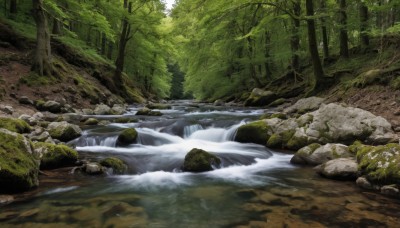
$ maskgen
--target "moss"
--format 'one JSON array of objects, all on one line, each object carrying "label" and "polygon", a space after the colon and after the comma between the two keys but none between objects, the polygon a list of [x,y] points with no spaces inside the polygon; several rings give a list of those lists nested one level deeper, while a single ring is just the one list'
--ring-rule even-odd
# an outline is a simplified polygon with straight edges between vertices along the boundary
[{"label": "moss", "polygon": [[270,107],[274,107],[284,104],[287,100],[284,98],[280,98],[276,100],[269,104]]},{"label": "moss", "polygon": [[115,123],[134,123],[138,122],[138,120],[133,118],[125,117],[121,117],[114,120]]},{"label": "moss", "polygon": [[263,121],[257,121],[242,126],[238,128],[235,138],[235,141],[245,143],[254,143],[263,145],[267,145],[266,144],[270,136],[269,132],[271,129],[271,127],[267,125],[267,123]]},{"label": "moss", "polygon": [[48,143],[44,143],[41,142],[34,144],[35,149],[42,149],[42,154],[40,168],[43,169],[52,169],[70,166],[73,166],[76,162],[78,158],[78,152],[67,146],[63,145],[56,145]]},{"label": "moss", "polygon": [[287,119],[287,115],[283,113],[275,113],[271,115],[270,118],[276,118],[280,119],[285,120]]},{"label": "moss", "polygon": [[120,145],[126,145],[131,144],[136,142],[138,134],[136,130],[133,128],[130,128],[126,129],[119,135],[117,141],[119,146]]},{"label": "moss", "polygon": [[364,146],[361,141],[357,141],[359,140],[355,141],[352,145],[349,146],[349,152],[352,154],[356,155],[359,149],[361,149],[362,146]]},{"label": "moss", "polygon": [[21,84],[24,84],[30,87],[37,87],[46,85],[50,85],[56,83],[57,80],[55,78],[47,76],[41,76],[33,72],[32,72],[28,75],[24,76],[20,78],[18,82]]},{"label": "moss", "polygon": [[101,165],[108,168],[112,168],[114,174],[122,174],[126,172],[127,171],[127,167],[122,160],[119,159],[114,157],[110,157],[102,160],[100,162]]},{"label": "moss", "polygon": [[272,148],[281,148],[282,146],[282,137],[278,134],[272,134],[270,138],[268,139],[267,143],[267,147]]},{"label": "moss", "polygon": [[35,106],[38,110],[42,111],[46,108],[44,108],[45,101],[43,100],[38,100],[36,101],[35,102]]},{"label": "moss", "polygon": [[394,89],[395,90],[400,90],[400,77],[394,77],[396,78],[392,80],[390,84],[390,87]]},{"label": "moss", "polygon": [[359,169],[362,173],[366,175],[369,180],[375,183],[384,184],[400,184],[400,144],[388,144],[386,145],[376,147],[372,146],[367,146],[363,145],[358,147],[357,154],[357,159],[359,163]]},{"label": "moss", "polygon": [[0,130],[0,187],[0,192],[7,193],[18,192],[27,190],[38,185],[38,178],[39,164],[35,157],[26,149],[32,145],[21,135],[12,133],[5,130]]},{"label": "moss", "polygon": [[219,158],[203,150],[194,148],[185,157],[184,161],[183,168],[184,171],[195,172],[200,172],[209,171],[213,169],[212,166],[219,165],[220,165],[221,162]]},{"label": "moss", "polygon": [[172,106],[167,104],[149,104],[145,106],[150,109],[157,109],[161,110],[170,109],[172,108]]},{"label": "moss", "polygon": [[310,148],[311,154],[315,152],[317,149],[321,147],[321,145],[317,143],[313,143],[307,146]]},{"label": "moss", "polygon": [[289,149],[293,150],[297,150],[303,147],[308,145],[309,143],[307,138],[305,137],[293,137],[287,142],[286,147]]},{"label": "moss", "polygon": [[24,120],[12,118],[0,117],[0,128],[4,128],[10,131],[12,131],[18,133],[29,133],[31,130],[31,128],[28,123],[27,124]]},{"label": "moss", "polygon": [[72,125],[67,125],[69,126],[61,127],[54,127],[48,130],[49,133],[52,138],[57,139],[63,142],[67,142],[76,138],[80,136],[80,133],[77,132]]},{"label": "moss", "polygon": [[97,119],[93,118],[91,118],[87,119],[84,123],[84,125],[98,125],[99,121]]}]

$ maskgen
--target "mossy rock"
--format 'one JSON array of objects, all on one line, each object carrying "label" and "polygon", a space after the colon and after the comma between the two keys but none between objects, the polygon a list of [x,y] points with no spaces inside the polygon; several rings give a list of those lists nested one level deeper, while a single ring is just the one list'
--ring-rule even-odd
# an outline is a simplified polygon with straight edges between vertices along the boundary
[{"label": "mossy rock", "polygon": [[312,143],[314,144],[311,144],[302,148],[296,152],[294,156],[291,158],[290,162],[293,164],[298,164],[303,165],[308,164],[307,160],[306,158],[310,155],[314,153],[317,149],[321,147],[321,145],[317,143]]},{"label": "mossy rock", "polygon": [[193,172],[203,172],[213,170],[213,166],[219,166],[221,162],[219,158],[205,151],[200,149],[194,148],[186,155],[184,160],[183,169],[184,171]]},{"label": "mossy rock", "polygon": [[251,123],[240,126],[237,131],[235,138],[235,141],[243,143],[254,143],[264,145],[266,145],[267,141],[268,140],[270,136],[269,132],[271,129],[265,121],[257,121]]},{"label": "mossy rock", "polygon": [[286,148],[292,150],[297,150],[306,146],[310,144],[310,143],[307,137],[298,137],[294,135],[294,136],[290,138],[290,139],[286,144]]},{"label": "mossy rock", "polygon": [[276,113],[272,114],[269,118],[269,119],[276,118],[280,119],[285,120],[287,119],[287,115],[283,113]]},{"label": "mossy rock", "polygon": [[145,108],[142,109],[137,111],[136,115],[152,116],[162,116],[162,113],[158,111],[153,111],[150,109],[145,107]]},{"label": "mossy rock", "polygon": [[101,165],[108,168],[112,168],[114,174],[124,174],[127,170],[127,166],[123,161],[118,158],[112,157],[101,160],[100,163]]},{"label": "mossy rock", "polygon": [[138,120],[134,118],[125,117],[121,117],[116,119],[115,118],[114,123],[134,123],[138,122]]},{"label": "mossy rock", "polygon": [[284,131],[278,134],[274,134],[268,139],[267,143],[267,147],[271,148],[282,149],[287,148],[287,144],[293,136],[295,132],[295,130],[286,130],[288,131]]},{"label": "mossy rock", "polygon": [[21,119],[10,118],[4,117],[0,117],[0,128],[4,128],[10,131],[18,133],[29,133],[31,132],[31,128],[28,123]]},{"label": "mossy rock", "polygon": [[383,184],[400,184],[400,145],[393,143],[385,145],[373,147],[375,146],[358,145],[357,149],[357,160],[359,164],[359,170],[364,174],[365,174],[368,180],[374,183]]},{"label": "mossy rock", "polygon": [[172,106],[167,104],[152,103],[154,104],[150,104],[146,105],[147,108],[152,109],[157,109],[161,110],[172,109]]},{"label": "mossy rock", "polygon": [[44,111],[45,107],[44,109],[44,106],[46,102],[43,100],[36,100],[34,104],[37,110],[38,109],[40,111]]},{"label": "mossy rock", "polygon": [[276,100],[269,104],[269,107],[276,107],[283,104],[287,102],[288,101],[284,98],[280,98]]},{"label": "mossy rock", "polygon": [[87,119],[84,123],[84,125],[98,125],[99,124],[99,120],[98,120],[94,118],[91,118]]},{"label": "mossy rock", "polygon": [[130,128],[126,129],[118,136],[117,143],[119,145],[128,145],[136,142],[138,135],[137,131],[133,128]]},{"label": "mossy rock", "polygon": [[44,143],[40,142],[34,145],[35,149],[36,150],[42,154],[40,168],[41,169],[45,170],[71,166],[75,165],[75,164],[78,159],[78,152],[71,148],[65,145],[57,145],[48,143]]},{"label": "mossy rock", "polygon": [[32,188],[38,186],[38,182],[39,162],[32,153],[31,143],[22,135],[4,129],[0,129],[0,143],[1,141],[0,150],[0,193],[8,193],[21,192]]},{"label": "mossy rock", "polygon": [[64,121],[62,122],[54,122],[50,123],[47,129],[52,138],[57,139],[63,142],[67,142],[81,136],[82,131],[81,130],[77,125],[70,124]]}]

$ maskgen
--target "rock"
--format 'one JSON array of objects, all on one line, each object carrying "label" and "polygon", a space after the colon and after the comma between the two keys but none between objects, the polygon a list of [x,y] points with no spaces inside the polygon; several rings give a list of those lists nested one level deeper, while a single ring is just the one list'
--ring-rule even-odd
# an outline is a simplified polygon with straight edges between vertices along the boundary
[{"label": "rock", "polygon": [[39,112],[36,112],[32,117],[39,121],[42,120],[43,120],[44,116],[43,113]]},{"label": "rock", "polygon": [[82,115],[74,113],[66,113],[68,114],[63,114],[62,117],[63,120],[70,123],[76,123],[84,121],[88,118]]},{"label": "rock", "polygon": [[61,112],[64,113],[76,113],[76,109],[74,109],[71,105],[67,104],[66,104],[61,108]]},{"label": "rock", "polygon": [[113,174],[124,174],[127,170],[127,166],[123,161],[118,158],[112,157],[108,158],[107,158],[100,161],[100,164],[104,167],[111,168]]},{"label": "rock", "polygon": [[114,123],[134,123],[138,122],[138,120],[134,118],[130,117],[121,117],[116,119],[115,118]]},{"label": "rock", "polygon": [[359,177],[358,179],[357,177],[356,184],[360,187],[364,189],[373,190],[376,188],[366,179],[368,178],[363,177]]},{"label": "rock", "polygon": [[258,121],[243,125],[239,127],[235,136],[235,141],[243,143],[254,143],[264,145],[266,145],[268,139],[270,135],[269,132],[271,129],[269,125],[263,120],[259,120],[261,121]]},{"label": "rock", "polygon": [[127,128],[129,129],[125,129],[118,137],[117,141],[117,145],[121,145],[122,146],[131,144],[136,142],[137,137],[138,135],[137,131],[133,128]]},{"label": "rock", "polygon": [[50,138],[51,140],[51,138],[50,134],[41,127],[35,127],[35,129],[28,135],[26,136],[32,141],[40,142],[44,142],[46,141]]},{"label": "rock", "polygon": [[104,104],[100,104],[99,106],[98,104],[94,110],[94,114],[97,115],[111,115],[112,113],[111,108],[108,106]]},{"label": "rock", "polygon": [[193,172],[202,172],[209,171],[213,169],[213,166],[219,166],[221,162],[219,158],[203,150],[194,148],[185,157],[184,161],[183,168],[184,171]]},{"label": "rock", "polygon": [[10,131],[12,131],[18,133],[29,133],[31,130],[31,128],[28,123],[27,124],[24,120],[12,118],[2,117],[0,117],[0,128],[4,128]]},{"label": "rock", "polygon": [[78,158],[78,152],[69,147],[65,145],[56,145],[48,143],[35,143],[34,145],[35,151],[41,155],[41,159],[40,168],[45,170],[58,168],[72,166],[77,162]]},{"label": "rock", "polygon": [[318,174],[331,179],[350,180],[354,180],[357,178],[358,170],[358,165],[355,159],[353,158],[340,158],[332,160],[331,160],[315,168]]},{"label": "rock", "polygon": [[226,104],[221,100],[219,99],[215,101],[213,105],[216,106],[223,106]]},{"label": "rock", "polygon": [[291,163],[296,164],[319,165],[334,159],[341,158],[345,158],[352,157],[352,155],[349,151],[348,147],[344,145],[340,144],[328,144],[321,146],[318,144],[312,144],[297,151],[291,160]]},{"label": "rock", "polygon": [[155,109],[162,110],[171,109],[172,107],[171,105],[159,103],[150,103],[146,105],[146,108],[151,109]]},{"label": "rock", "polygon": [[283,104],[287,102],[287,99],[283,98],[280,98],[276,100],[269,104],[269,107],[276,107]]},{"label": "rock", "polygon": [[47,130],[52,138],[57,139],[63,142],[67,142],[81,136],[82,131],[79,127],[79,126],[67,123],[68,122],[62,121],[64,122],[53,122],[48,125]]},{"label": "rock", "polygon": [[24,114],[18,117],[18,119],[20,119],[24,121],[30,125],[30,126],[34,126],[37,125],[38,121],[37,119],[31,116]]},{"label": "rock", "polygon": [[368,180],[374,184],[376,183],[381,184],[400,184],[400,144],[394,144],[390,144],[379,146],[373,146],[359,145],[353,149],[357,152],[357,160],[359,164],[359,168],[362,173],[366,176]]},{"label": "rock", "polygon": [[94,111],[91,109],[82,109],[82,113],[85,115],[94,115]]},{"label": "rock", "polygon": [[1,144],[0,149],[0,192],[5,193],[11,193],[24,191],[32,188],[38,186],[39,182],[38,181],[39,163],[36,159],[33,153],[30,142],[23,136],[5,129],[0,129],[0,140]]},{"label": "rock", "polygon": [[14,197],[11,195],[0,195],[0,206],[6,204],[8,204],[14,201]]},{"label": "rock", "polygon": [[380,192],[384,195],[395,197],[399,197],[400,196],[400,192],[399,188],[395,185],[386,185],[381,187]]},{"label": "rock", "polygon": [[127,112],[126,106],[121,104],[114,104],[111,110],[111,112],[115,115],[121,115]]},{"label": "rock", "polygon": [[12,115],[14,111],[13,107],[12,106],[0,105],[0,111],[1,111],[7,114]]},{"label": "rock", "polygon": [[84,165],[84,172],[91,175],[99,175],[105,173],[105,169],[98,163],[91,162]]},{"label": "rock", "polygon": [[44,103],[41,107],[41,111],[48,111],[52,113],[61,113],[61,110],[63,106],[58,102],[54,101],[48,101]]},{"label": "rock", "polygon": [[323,104],[324,100],[323,98],[315,97],[308,97],[310,98],[306,98],[298,100],[295,104],[285,109],[284,110],[285,113],[298,113],[303,114],[307,112],[312,111],[319,109],[322,104]]},{"label": "rock", "polygon": [[91,118],[87,119],[84,123],[84,125],[98,125],[99,121],[97,119],[93,118]]},{"label": "rock", "polygon": [[258,88],[254,88],[252,92],[247,100],[246,100],[244,105],[247,106],[264,106],[269,104],[275,100],[277,96],[274,92],[270,91],[266,91]]},{"label": "rock", "polygon": [[18,100],[20,104],[33,105],[34,103],[32,100],[25,96],[21,96]]},{"label": "rock", "polygon": [[137,111],[136,115],[152,116],[162,116],[162,113],[157,111],[153,111],[148,108],[144,108],[142,109]]}]

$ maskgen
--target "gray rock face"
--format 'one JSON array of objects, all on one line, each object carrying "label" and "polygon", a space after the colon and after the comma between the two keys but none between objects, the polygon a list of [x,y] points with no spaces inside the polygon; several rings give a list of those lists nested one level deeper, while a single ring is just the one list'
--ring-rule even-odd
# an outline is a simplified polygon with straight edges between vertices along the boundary
[{"label": "gray rock face", "polygon": [[327,144],[323,146],[318,146],[318,144],[312,144],[301,149],[297,152],[295,154],[291,160],[291,163],[297,164],[318,165],[329,161],[334,159],[341,158],[347,158],[352,156],[349,151],[347,146],[340,144]]},{"label": "gray rock face", "polygon": [[93,115],[94,113],[95,112],[91,109],[82,109],[82,113],[85,115]]},{"label": "gray rock face", "polygon": [[298,100],[295,104],[285,109],[284,110],[285,113],[297,113],[295,112],[303,113],[316,110],[323,104],[324,100],[323,98],[315,97],[308,97],[310,98],[306,98]]},{"label": "gray rock face", "polygon": [[0,105],[0,111],[4,112],[5,113],[10,115],[13,114],[14,110],[12,106],[10,106]]},{"label": "gray rock face", "polygon": [[82,131],[79,127],[79,126],[67,123],[68,122],[62,121],[64,122],[56,122],[50,123],[48,127],[47,126],[47,130],[52,138],[57,139],[63,142],[67,142],[80,136],[82,132]]},{"label": "gray rock face", "polygon": [[25,96],[21,96],[18,100],[20,104],[33,105],[34,103],[32,100]]},{"label": "gray rock face", "polygon": [[108,115],[112,114],[111,108],[108,106],[104,104],[99,104],[101,105],[97,105],[94,111],[94,114],[97,115]]},{"label": "gray rock face", "polygon": [[361,188],[370,190],[374,190],[376,188],[367,180],[368,179],[364,177],[361,177],[357,178],[356,182],[357,186],[361,187]]},{"label": "gray rock face", "polygon": [[221,100],[219,99],[215,101],[213,105],[216,106],[224,106],[224,102]]},{"label": "gray rock face", "polygon": [[90,162],[90,163],[85,164],[84,169],[85,173],[92,175],[97,175],[102,174],[106,171],[105,170],[99,163]]},{"label": "gray rock face", "polygon": [[58,102],[54,101],[48,101],[44,103],[42,107],[43,111],[48,111],[52,113],[60,113],[62,109],[63,106]]},{"label": "gray rock face", "polygon": [[356,179],[358,171],[358,165],[355,159],[353,158],[339,158],[327,162],[315,168],[317,172],[318,173],[323,176],[331,179],[335,179],[354,180]]},{"label": "gray rock face", "polygon": [[127,110],[125,106],[125,105],[120,104],[117,104],[113,105],[113,106],[111,110],[112,113],[116,115],[120,115],[124,114]]}]

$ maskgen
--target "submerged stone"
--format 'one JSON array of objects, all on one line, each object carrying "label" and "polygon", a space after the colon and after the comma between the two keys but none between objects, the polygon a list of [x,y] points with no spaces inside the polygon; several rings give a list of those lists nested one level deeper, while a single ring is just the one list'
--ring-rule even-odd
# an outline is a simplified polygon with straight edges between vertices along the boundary
[{"label": "submerged stone", "polygon": [[213,166],[219,166],[221,162],[219,158],[203,150],[195,148],[190,151],[185,157],[184,161],[183,168],[184,171],[193,172],[202,172],[209,171],[213,169]]}]

